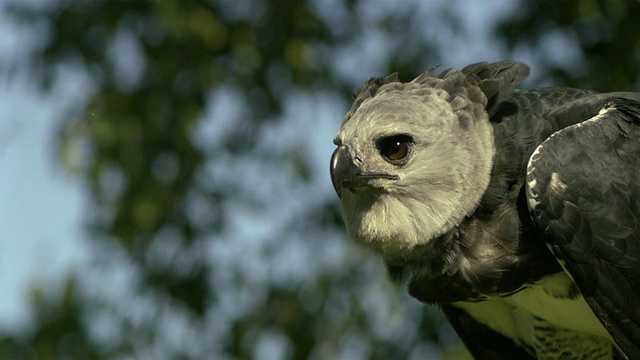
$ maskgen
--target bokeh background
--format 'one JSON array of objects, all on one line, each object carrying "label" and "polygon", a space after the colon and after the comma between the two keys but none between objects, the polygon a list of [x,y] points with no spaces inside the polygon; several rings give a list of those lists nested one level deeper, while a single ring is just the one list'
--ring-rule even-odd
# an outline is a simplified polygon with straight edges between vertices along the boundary
[{"label": "bokeh background", "polygon": [[574,86],[600,90],[640,90],[640,3],[636,1],[528,1],[214,0],[208,1],[0,0],[0,359],[458,359],[465,355],[461,344],[436,307],[418,304],[402,287],[387,280],[381,259],[347,241],[328,173],[333,138],[350,103],[352,92],[370,77],[397,72],[406,81],[435,65],[459,68],[476,61],[519,60],[532,65],[532,76],[524,86]]}]

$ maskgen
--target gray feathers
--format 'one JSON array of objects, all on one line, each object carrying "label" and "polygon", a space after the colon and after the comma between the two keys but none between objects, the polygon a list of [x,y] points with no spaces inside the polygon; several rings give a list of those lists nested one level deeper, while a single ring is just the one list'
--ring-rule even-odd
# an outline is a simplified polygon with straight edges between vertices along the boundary
[{"label": "gray feathers", "polygon": [[478,86],[487,98],[487,111],[489,115],[493,115],[497,104],[511,93],[515,85],[519,83],[529,76],[530,72],[530,68],[526,64],[505,61],[490,64],[485,62],[469,65],[462,69],[461,73],[466,74],[466,80]]},{"label": "gray feathers", "polygon": [[[491,64],[484,62],[468,65],[460,71],[454,71],[447,69],[436,75],[436,71],[440,66],[434,67],[414,79],[409,83],[420,85],[426,88],[440,89],[446,91],[453,99],[465,91],[470,101],[481,104],[492,114],[496,104],[513,90],[514,86],[524,80],[530,74],[530,68],[526,65],[521,63],[504,61]],[[406,87],[406,83],[400,83],[396,72],[386,77],[375,77],[367,81],[354,95],[355,99],[343,122],[347,122],[364,102],[377,95],[382,88],[389,88],[402,89]],[[484,101],[477,90],[484,94]]]},{"label": "gray feathers", "polygon": [[[339,193],[349,236],[359,243],[365,244],[392,261],[399,256],[405,259],[411,257],[410,250],[418,245],[423,245],[452,229],[477,208],[490,181],[494,149],[493,131],[488,119],[487,106],[509,93],[515,84],[525,78],[530,70],[525,64],[511,62],[481,63],[468,66],[461,71],[446,70],[436,74],[437,66],[407,83],[400,82],[396,74],[383,78],[373,78],[357,91],[354,103],[344,119],[342,128],[334,140],[340,147],[340,156],[333,155],[332,169],[340,168],[332,178]],[[408,157],[401,162],[390,163],[380,156],[379,141],[402,135],[410,139]],[[370,187],[354,187],[366,177]],[[343,193],[342,186],[350,183],[351,190]],[[347,172],[352,179],[341,179]],[[355,163],[351,167],[343,163]],[[377,179],[370,174],[379,174]]]},{"label": "gray feathers", "polygon": [[[409,258],[411,249],[418,245],[423,245],[452,229],[476,209],[489,183],[494,150],[492,130],[486,111],[487,98],[478,85],[488,82],[483,73],[446,71],[434,76],[435,68],[407,83],[398,82],[395,75],[370,80],[359,91],[352,107],[345,117],[342,128],[336,137],[336,144],[340,145],[340,157],[345,161],[333,161],[333,168],[346,169],[344,162],[352,161],[357,169],[335,172],[343,175],[348,173],[355,179],[333,179],[339,188],[348,183],[353,187],[345,191],[339,190],[348,235],[356,241],[366,245],[393,261]],[[410,140],[408,156],[401,161],[389,161],[380,156],[380,141],[402,135]],[[368,179],[369,187],[353,185],[361,184],[364,177]],[[511,81],[503,80],[505,86],[512,86]],[[495,71],[507,75],[507,70]],[[372,178],[371,174],[378,174],[378,178]]]}]

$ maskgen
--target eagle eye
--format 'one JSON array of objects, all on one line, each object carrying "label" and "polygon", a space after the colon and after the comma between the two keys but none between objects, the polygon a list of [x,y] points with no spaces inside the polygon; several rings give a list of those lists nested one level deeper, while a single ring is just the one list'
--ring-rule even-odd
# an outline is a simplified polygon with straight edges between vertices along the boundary
[{"label": "eagle eye", "polygon": [[381,155],[387,160],[392,162],[396,162],[405,159],[409,153],[409,148],[412,141],[411,137],[407,135],[395,135],[393,136],[385,137],[379,140],[377,144],[378,149]]}]

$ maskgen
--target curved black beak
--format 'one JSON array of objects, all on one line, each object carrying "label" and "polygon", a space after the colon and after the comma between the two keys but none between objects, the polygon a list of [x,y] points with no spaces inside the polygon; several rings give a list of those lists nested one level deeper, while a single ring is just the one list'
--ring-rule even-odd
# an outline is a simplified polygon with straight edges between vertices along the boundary
[{"label": "curved black beak", "polygon": [[340,145],[334,152],[331,158],[330,170],[333,186],[338,196],[341,197],[343,184],[346,181],[352,181],[360,171],[360,170],[354,163],[349,150],[346,145]]},{"label": "curved black beak", "polygon": [[346,145],[340,145],[334,152],[331,159],[330,171],[333,185],[337,194],[341,199],[343,188],[354,190],[361,187],[380,187],[374,181],[382,179],[391,180],[399,180],[400,176],[395,174],[372,172],[363,171],[359,165],[361,162],[359,158],[353,156],[350,148]]}]

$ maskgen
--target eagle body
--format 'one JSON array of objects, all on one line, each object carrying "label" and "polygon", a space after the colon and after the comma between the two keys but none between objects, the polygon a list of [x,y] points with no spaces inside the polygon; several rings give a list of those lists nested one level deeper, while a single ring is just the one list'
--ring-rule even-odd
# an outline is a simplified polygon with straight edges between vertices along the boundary
[{"label": "eagle body", "polygon": [[332,181],[340,198],[348,237],[382,255],[393,278],[409,278],[409,293],[422,302],[438,304],[473,355],[480,359],[525,358],[564,359],[601,359],[640,358],[640,180],[640,93],[600,93],[564,87],[514,91],[514,85],[528,76],[529,68],[520,62],[476,63],[458,71],[428,72],[408,83],[399,82],[396,77],[374,78],[362,87],[335,140],[338,147],[331,160]]}]

